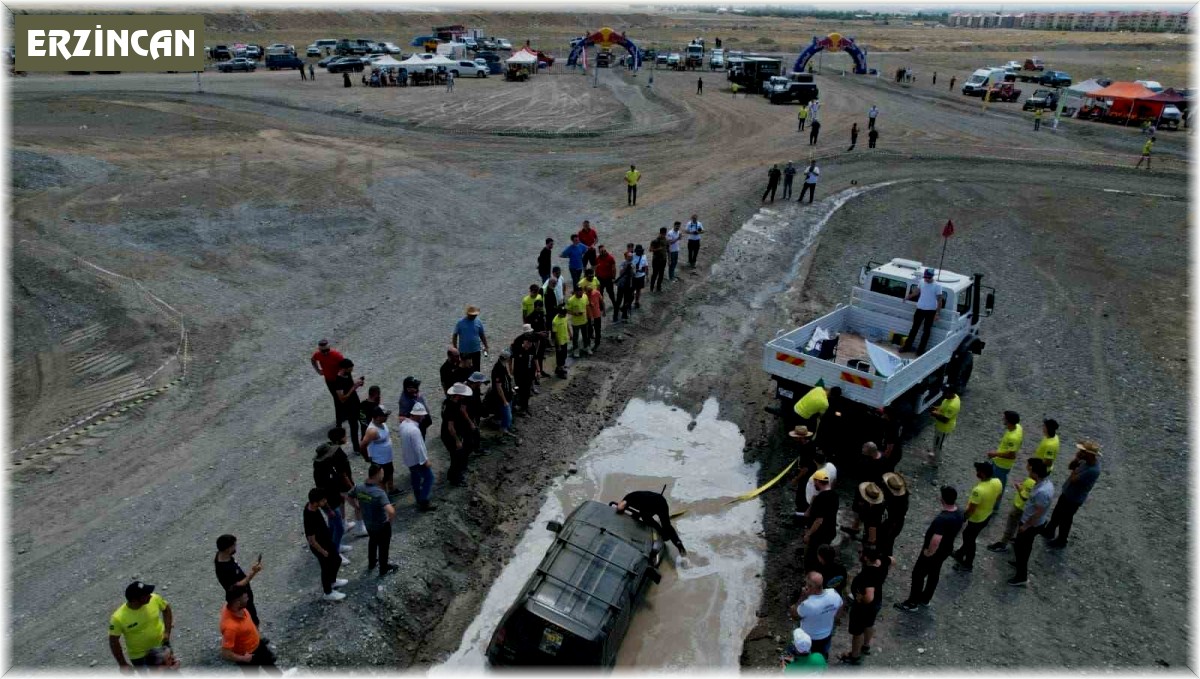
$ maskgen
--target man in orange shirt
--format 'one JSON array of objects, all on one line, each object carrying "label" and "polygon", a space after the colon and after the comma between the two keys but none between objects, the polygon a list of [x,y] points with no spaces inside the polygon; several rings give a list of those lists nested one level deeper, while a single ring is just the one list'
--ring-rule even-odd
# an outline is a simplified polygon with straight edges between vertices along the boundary
[{"label": "man in orange shirt", "polygon": [[340,402],[337,397],[334,382],[338,376],[340,368],[340,364],[344,357],[338,350],[332,348],[327,339],[321,339],[318,343],[318,349],[312,355],[310,361],[314,370],[324,378],[328,390],[333,397],[335,408],[335,420],[340,412]]},{"label": "man in orange shirt", "polygon": [[602,319],[605,312],[603,296],[598,287],[592,287],[587,289],[586,295],[588,299],[588,319],[591,326],[591,337],[593,341],[592,352],[599,349],[601,342]]},{"label": "man in orange shirt", "polygon": [[220,625],[222,640],[221,656],[226,659],[244,667],[262,667],[269,673],[281,674],[275,666],[275,657],[269,647],[266,639],[261,639],[256,626],[247,611],[248,593],[244,586],[236,585],[227,590],[226,603],[221,612]]}]

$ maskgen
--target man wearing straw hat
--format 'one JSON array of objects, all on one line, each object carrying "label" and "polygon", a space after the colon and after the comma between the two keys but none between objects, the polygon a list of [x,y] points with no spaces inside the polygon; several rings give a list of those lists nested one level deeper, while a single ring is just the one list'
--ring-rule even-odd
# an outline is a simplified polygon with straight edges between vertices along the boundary
[{"label": "man wearing straw hat", "polygon": [[797,459],[794,476],[790,483],[796,488],[794,504],[794,517],[797,521],[801,521],[809,505],[807,498],[807,486],[810,478],[819,466],[816,457],[816,450],[813,436],[806,426],[800,425],[789,431],[788,436],[795,443],[797,450]]},{"label": "man wearing straw hat", "polygon": [[977,462],[974,467],[979,482],[972,488],[965,511],[966,523],[962,532],[962,546],[951,554],[955,561],[954,570],[961,572],[971,572],[976,551],[976,540],[978,536],[988,524],[998,502],[1002,488],[1002,482],[993,476],[991,463]]},{"label": "man wearing straw hat", "polygon": [[864,481],[858,485],[858,492],[852,506],[856,516],[854,529],[847,531],[856,536],[858,529],[858,525],[862,524],[863,534],[863,544],[873,546],[878,545],[885,508],[885,497],[882,491],[876,483],[869,481]]},{"label": "man wearing straw hat", "polygon": [[464,383],[455,383],[447,392],[448,397],[443,404],[441,432],[440,436],[443,444],[450,455],[451,463],[447,473],[447,479],[452,486],[463,486],[470,450],[472,424],[465,410],[463,401],[473,393]]},{"label": "man wearing straw hat", "polygon": [[1101,458],[1100,445],[1094,441],[1086,440],[1077,442],[1075,459],[1067,467],[1072,471],[1064,485],[1044,534],[1048,539],[1047,546],[1057,549],[1065,547],[1073,522],[1074,515],[1086,500],[1100,474],[1099,456]]},{"label": "man wearing straw hat", "polygon": [[881,553],[884,557],[893,555],[895,541],[904,526],[909,504],[906,483],[903,477],[899,473],[890,472],[883,475],[883,483],[881,488],[885,493],[885,499],[886,517],[882,526],[879,544]]},{"label": "man wearing straw hat", "polygon": [[488,343],[483,323],[478,317],[480,312],[479,308],[473,305],[467,305],[465,312],[465,317],[458,321],[451,339],[451,345],[457,348],[463,360],[470,362],[474,372],[479,371],[481,366],[481,349],[484,354],[488,351]]}]

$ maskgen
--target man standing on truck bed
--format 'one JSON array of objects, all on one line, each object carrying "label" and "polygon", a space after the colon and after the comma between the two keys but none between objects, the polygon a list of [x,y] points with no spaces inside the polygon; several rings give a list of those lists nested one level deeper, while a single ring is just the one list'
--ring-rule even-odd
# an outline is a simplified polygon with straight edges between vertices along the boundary
[{"label": "man standing on truck bed", "polygon": [[917,353],[922,355],[926,350],[938,311],[944,304],[944,300],[939,293],[937,284],[933,282],[934,271],[930,269],[925,269],[922,280],[906,298],[908,300],[917,299],[917,308],[914,314],[912,326],[900,351],[905,352],[913,352],[913,344],[919,330],[923,334]]},{"label": "man standing on truck bed", "polygon": [[612,503],[618,513],[622,513],[629,509],[634,511],[637,519],[652,525],[651,516],[657,519],[657,527],[662,537],[675,545],[681,556],[686,556],[687,552],[682,543],[670,520],[671,513],[667,502],[661,493],[650,491],[635,491],[626,495],[620,502]]}]

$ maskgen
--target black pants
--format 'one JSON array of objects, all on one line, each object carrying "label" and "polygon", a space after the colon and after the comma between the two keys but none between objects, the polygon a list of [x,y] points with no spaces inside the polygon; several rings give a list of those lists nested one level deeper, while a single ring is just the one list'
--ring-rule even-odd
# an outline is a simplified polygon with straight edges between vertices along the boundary
[{"label": "black pants", "polygon": [[1015,579],[1019,581],[1027,580],[1028,574],[1028,563],[1032,550],[1034,540],[1041,531],[1041,527],[1034,527],[1026,530],[1018,530],[1017,534],[1013,541],[1016,565],[1016,570]]},{"label": "black pants", "polygon": [[556,365],[555,366],[557,373],[564,373],[566,369],[566,364],[568,352],[568,345],[564,343],[561,345],[556,345],[555,350]]},{"label": "black pants", "polygon": [[532,372],[524,373],[519,372],[515,376],[517,390],[515,402],[515,408],[520,411],[528,412],[529,408],[529,400],[532,391],[534,375]]},{"label": "black pants", "polygon": [[923,353],[928,345],[933,325],[937,314],[937,310],[927,310],[917,309],[914,313],[912,326],[901,351],[912,351],[919,329],[922,337],[918,350],[919,353]]},{"label": "black pants", "polygon": [[651,271],[651,275],[649,285],[651,291],[657,290],[661,291],[665,274],[666,264],[665,260],[656,260],[652,260]]},{"label": "black pants", "polygon": [[613,313],[613,322],[615,322],[620,318],[628,319],[633,300],[633,291],[631,287],[617,288],[617,299],[614,304]]},{"label": "black pants", "polygon": [[913,567],[911,586],[907,602],[915,604],[928,604],[931,600],[939,581],[941,568],[947,555],[941,554],[931,557],[926,557],[922,551]]},{"label": "black pants", "polygon": [[386,570],[388,563],[392,533],[392,527],[390,522],[377,527],[368,527],[368,572],[378,564],[381,576]]},{"label": "black pants", "polygon": [[806,120],[805,118],[799,118],[798,131],[802,132],[805,128],[805,124]]},{"label": "black pants", "polygon": [[697,86],[697,94],[702,94],[703,88],[703,87],[702,83],[698,83]]},{"label": "black pants", "polygon": [[585,269],[595,266],[597,258],[597,251],[594,247],[590,247],[584,254],[583,261]]},{"label": "black pants", "polygon": [[591,320],[592,339],[593,343],[593,349],[599,349],[601,343],[602,321],[602,316]]},{"label": "black pants", "polygon": [[630,206],[636,205],[637,195],[637,185],[628,185],[627,188],[627,201]]},{"label": "black pants", "polygon": [[693,240],[689,239],[687,242],[688,258],[688,263],[693,269],[696,265],[696,264],[700,247],[700,239]]},{"label": "black pants", "polygon": [[894,521],[890,519],[885,520],[881,527],[878,547],[882,557],[893,556],[895,542],[905,523],[902,517],[901,519]]},{"label": "black pants", "polygon": [[804,183],[802,186],[801,192],[797,202],[803,202],[806,192],[809,197],[809,203],[812,203],[815,197],[815,192],[816,184],[810,183]]},{"label": "black pants", "polygon": [[582,325],[572,325],[572,350],[579,351],[581,348],[586,349],[591,342],[591,326],[589,322]]},{"label": "black pants", "polygon": [[869,139],[869,148],[873,148],[872,149],[876,148],[876,139]]},{"label": "black pants", "polygon": [[478,373],[481,369],[481,351],[474,352],[461,354],[461,358],[470,361],[474,371]]},{"label": "black pants", "polygon": [[956,554],[964,566],[971,567],[976,553],[976,544],[978,536],[990,521],[990,514],[988,518],[981,522],[967,522],[962,532],[962,544]]},{"label": "black pants", "polygon": [[769,183],[767,187],[762,196],[762,200],[765,201],[768,194],[770,194],[772,203],[775,199],[777,187],[777,183]]},{"label": "black pants", "polygon": [[851,139],[851,143],[848,149],[846,150],[853,150],[856,146],[857,141],[857,137],[852,137]]},{"label": "black pants", "polygon": [[617,303],[617,296],[614,284],[614,279],[598,278],[600,285],[601,294],[607,293],[609,299],[614,307]]},{"label": "black pants", "polygon": [[342,564],[340,555],[336,547],[331,546],[327,548],[328,556],[323,557],[314,550],[310,549],[317,558],[320,565],[321,577],[321,583],[324,593],[328,594],[332,592],[332,585]]},{"label": "black pants", "polygon": [[819,134],[819,127],[814,126],[811,127],[809,143],[811,145],[815,145],[817,142]]},{"label": "black pants", "polygon": [[870,118],[869,116],[868,123],[868,130],[874,129],[875,125],[875,118]]},{"label": "black pants", "polygon": [[274,667],[276,660],[274,653],[270,650],[267,639],[260,638],[259,644],[251,654],[251,659],[247,662],[238,662],[237,664],[248,674],[258,673],[257,667]]},{"label": "black pants", "polygon": [[332,396],[335,409],[335,422],[341,422],[336,418],[340,417],[341,404],[336,395],[336,389],[333,381],[326,380],[325,383],[330,394]]},{"label": "black pants", "polygon": [[359,403],[356,402],[352,405],[346,405],[338,408],[336,426],[341,426],[344,422],[348,424],[351,445],[354,452],[360,452],[359,407]]},{"label": "black pants", "polygon": [[785,199],[789,198],[792,194],[793,178],[791,177],[785,177],[784,181],[783,190],[783,198]]},{"label": "black pants", "polygon": [[452,437],[443,437],[442,441],[450,456],[450,465],[447,471],[447,478],[450,483],[454,485],[458,485],[462,483],[467,470],[467,463],[469,452],[467,441],[469,433],[463,431],[460,435],[463,441],[463,447],[460,449],[456,448],[455,443]]},{"label": "black pants", "polygon": [[1036,131],[1040,130],[1041,119],[1035,117],[1034,122],[1034,131]]},{"label": "black pants", "polygon": [[1045,535],[1052,541],[1063,543],[1067,541],[1073,522],[1074,516],[1082,504],[1073,500],[1060,496],[1055,506],[1051,517],[1045,531]]}]

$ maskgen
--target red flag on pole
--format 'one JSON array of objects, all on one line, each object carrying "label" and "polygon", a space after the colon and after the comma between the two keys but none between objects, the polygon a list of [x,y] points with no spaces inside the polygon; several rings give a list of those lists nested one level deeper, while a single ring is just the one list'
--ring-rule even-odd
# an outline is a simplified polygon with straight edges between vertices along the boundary
[{"label": "red flag on pole", "polygon": [[955,230],[954,226],[951,220],[948,220],[946,224],[943,229],[942,234],[943,238],[948,238],[954,234]]}]

